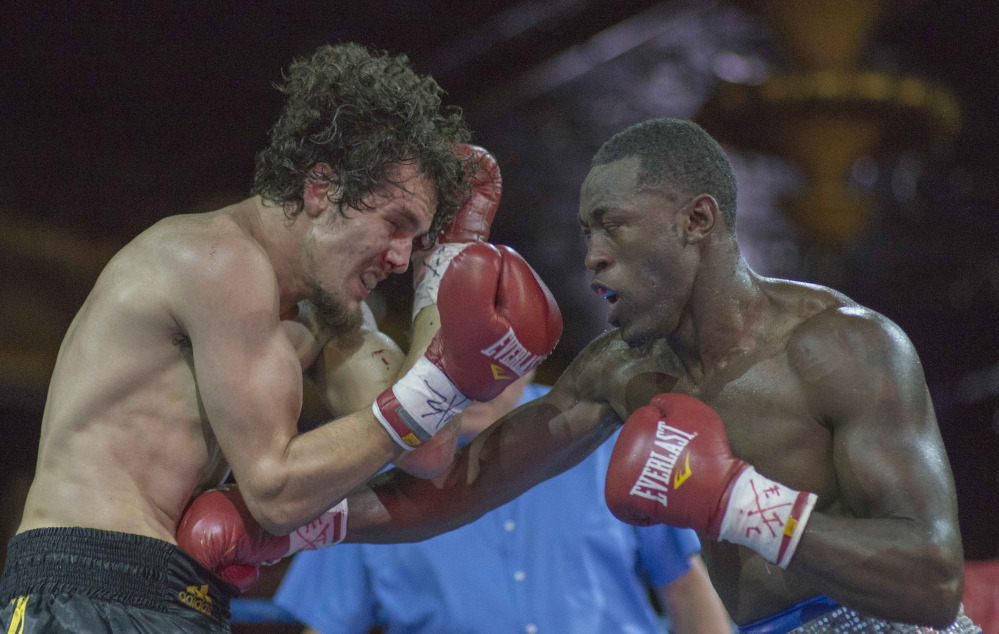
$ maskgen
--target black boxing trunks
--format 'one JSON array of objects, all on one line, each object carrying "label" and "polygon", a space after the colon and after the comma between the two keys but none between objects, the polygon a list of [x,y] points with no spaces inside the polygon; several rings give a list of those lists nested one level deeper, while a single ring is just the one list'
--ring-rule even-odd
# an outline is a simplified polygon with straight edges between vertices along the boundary
[{"label": "black boxing trunks", "polygon": [[936,629],[928,627],[889,622],[862,615],[825,597],[820,595],[765,619],[740,627],[739,634],[981,634],[982,630],[965,615],[962,607],[953,624],[944,629]]},{"label": "black boxing trunks", "polygon": [[175,634],[179,632],[199,634],[229,633],[229,600],[239,594],[237,588],[221,580],[178,547],[161,540],[138,535],[92,529],[70,527],[30,530],[10,539],[4,572],[0,578],[0,634],[80,634],[99,633]]}]

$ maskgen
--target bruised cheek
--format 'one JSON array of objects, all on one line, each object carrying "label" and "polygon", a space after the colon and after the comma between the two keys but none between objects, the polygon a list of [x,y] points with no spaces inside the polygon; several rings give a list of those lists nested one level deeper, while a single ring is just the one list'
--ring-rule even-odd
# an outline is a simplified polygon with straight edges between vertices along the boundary
[{"label": "bruised cheek", "polygon": [[392,233],[380,227],[372,227],[351,241],[350,248],[359,256],[363,258],[369,258],[377,254],[387,251],[391,245]]},{"label": "bruised cheek", "polygon": [[339,261],[348,268],[355,268],[358,264],[365,265],[371,260],[376,258],[378,254],[384,251],[387,241],[380,236],[368,234],[364,235],[355,235],[341,241],[332,255],[331,261]]}]

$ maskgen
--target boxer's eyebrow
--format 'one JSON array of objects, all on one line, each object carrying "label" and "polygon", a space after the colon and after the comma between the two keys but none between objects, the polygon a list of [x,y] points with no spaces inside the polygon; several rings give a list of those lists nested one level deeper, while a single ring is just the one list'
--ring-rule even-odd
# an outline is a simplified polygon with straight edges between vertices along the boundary
[{"label": "boxer's eyebrow", "polygon": [[407,229],[417,234],[421,229],[421,221],[419,216],[411,209],[408,207],[404,206],[398,208],[398,215],[402,218],[406,225],[406,229]]},{"label": "boxer's eyebrow", "polygon": [[580,223],[585,226],[592,223],[597,225],[601,224],[605,215],[615,210],[606,206],[599,206],[589,211],[590,223],[585,222],[581,217],[580,219]]}]

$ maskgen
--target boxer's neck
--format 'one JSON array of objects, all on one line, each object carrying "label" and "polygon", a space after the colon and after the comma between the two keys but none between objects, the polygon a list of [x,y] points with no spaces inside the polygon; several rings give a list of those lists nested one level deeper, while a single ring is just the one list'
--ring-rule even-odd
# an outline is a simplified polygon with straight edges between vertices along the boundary
[{"label": "boxer's neck", "polygon": [[698,383],[722,371],[739,358],[743,358],[757,347],[760,332],[770,311],[770,300],[763,287],[764,280],[750,269],[734,240],[717,241],[705,253],[698,270],[688,303],[683,313],[679,326],[669,338],[670,344],[687,369],[689,376]]},{"label": "boxer's neck", "polygon": [[303,212],[290,219],[281,206],[264,200],[259,195],[245,201],[246,205],[237,210],[238,219],[254,240],[261,246],[271,263],[278,283],[281,314],[291,311],[296,304],[306,297],[305,275],[301,254],[310,218]]}]

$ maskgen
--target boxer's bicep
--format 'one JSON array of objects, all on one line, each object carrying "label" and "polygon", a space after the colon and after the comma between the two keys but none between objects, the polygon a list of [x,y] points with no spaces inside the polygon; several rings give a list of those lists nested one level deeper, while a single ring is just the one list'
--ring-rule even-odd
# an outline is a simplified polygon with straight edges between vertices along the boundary
[{"label": "boxer's bicep", "polygon": [[911,343],[898,327],[880,315],[858,308],[836,311],[821,328],[810,334],[811,340],[795,352],[813,415],[831,432],[831,460],[838,491],[829,491],[830,498],[820,498],[817,512],[813,512],[789,569],[809,579],[815,589],[856,609],[895,621],[936,622],[954,618],[960,598],[961,546],[958,529],[954,485],[916,353]]},{"label": "boxer's bicep", "polygon": [[269,479],[279,480],[280,468],[290,440],[295,434],[302,401],[301,363],[278,318],[277,291],[270,268],[253,252],[239,252],[238,248],[208,273],[189,275],[185,281],[185,298],[177,310],[178,321],[191,340],[200,405],[236,477],[248,497],[270,486]]}]

